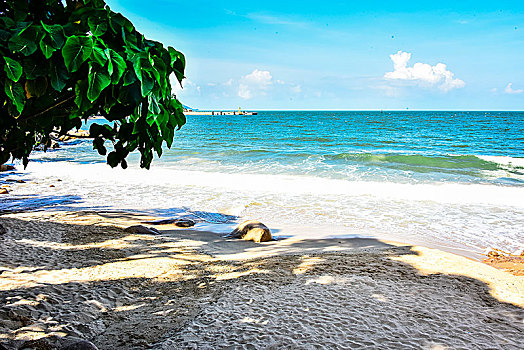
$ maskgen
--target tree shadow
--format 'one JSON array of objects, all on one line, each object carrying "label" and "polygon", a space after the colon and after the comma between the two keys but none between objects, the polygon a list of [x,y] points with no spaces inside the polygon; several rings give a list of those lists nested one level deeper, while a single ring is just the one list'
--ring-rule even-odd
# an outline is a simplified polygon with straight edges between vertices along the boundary
[{"label": "tree shadow", "polygon": [[67,337],[74,336],[88,339],[101,348],[130,349],[239,348],[243,346],[285,348],[337,347],[386,348],[497,348],[518,349],[522,344],[524,309],[499,300],[492,296],[490,286],[478,279],[458,274],[451,275],[440,273],[426,274],[398,258],[419,256],[412,246],[395,246],[372,239],[290,240],[260,244],[236,240],[226,240],[214,233],[189,230],[165,230],[162,235],[131,235],[114,226],[68,224],[45,221],[0,218],[8,232],[0,237],[3,248],[0,252],[0,344],[20,349],[30,337],[51,348]]},{"label": "tree shadow", "polygon": [[0,198],[0,214],[23,212],[30,212],[38,210],[47,210],[51,208],[55,208],[82,202],[82,198],[80,196],[68,195],[57,195],[53,196],[37,195],[12,195],[11,195]]}]

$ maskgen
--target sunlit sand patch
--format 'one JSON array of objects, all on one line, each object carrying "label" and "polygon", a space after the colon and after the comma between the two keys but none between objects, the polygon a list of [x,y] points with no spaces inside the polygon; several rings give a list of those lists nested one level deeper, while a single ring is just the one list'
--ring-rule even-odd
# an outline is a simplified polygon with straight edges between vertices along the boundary
[{"label": "sunlit sand patch", "polygon": [[306,281],[305,285],[309,285],[314,283],[319,284],[327,285],[328,284],[344,283],[347,282],[347,279],[340,280],[332,276],[325,275],[323,276],[319,276],[318,278],[310,279]]},{"label": "sunlit sand patch", "polygon": [[297,267],[293,269],[293,273],[297,275],[306,273],[306,272],[311,270],[315,265],[321,262],[325,261],[326,260],[319,257],[312,257],[304,256],[306,257],[302,257],[302,262]]},{"label": "sunlit sand patch", "polygon": [[117,312],[122,312],[134,310],[138,309],[146,305],[147,304],[142,303],[142,304],[131,305],[119,306],[112,309],[112,311]]},{"label": "sunlit sand patch", "polygon": [[220,281],[225,280],[236,279],[241,277],[250,275],[255,274],[266,274],[271,272],[269,271],[256,268],[252,268],[252,269],[245,271],[238,271],[226,273],[222,273],[214,275],[213,276],[216,280]]},{"label": "sunlit sand patch", "polygon": [[256,319],[249,317],[245,317],[238,321],[241,323],[250,323],[254,324],[267,325],[269,321],[268,320]]},{"label": "sunlit sand patch", "polygon": [[371,296],[377,300],[381,302],[388,302],[388,299],[382,294],[372,294]]},{"label": "sunlit sand patch", "polygon": [[183,278],[192,278],[193,275],[184,271],[180,267],[191,263],[186,260],[163,257],[151,258],[146,256],[141,259],[136,259],[125,261],[118,261],[90,267],[82,268],[37,271],[33,273],[3,273],[0,279],[0,290],[9,290],[23,287],[27,288],[45,284],[62,284],[74,282],[88,282],[114,280],[132,278],[153,278],[171,276],[183,276]]},{"label": "sunlit sand patch", "polygon": [[30,245],[30,246],[47,248],[57,250],[81,250],[97,248],[125,249],[128,248],[137,247],[137,245],[132,244],[133,241],[148,239],[147,237],[128,236],[118,239],[114,239],[96,243],[84,244],[77,244],[79,245],[45,241],[39,241],[35,240],[27,239],[16,240],[17,243],[22,244]]},{"label": "sunlit sand patch", "polygon": [[407,263],[416,268],[422,274],[428,275],[435,274],[440,274],[464,276],[476,279],[485,283],[490,287],[490,292],[493,297],[501,301],[524,307],[524,276],[513,276],[510,274],[496,269],[492,267],[460,256],[434,249],[416,246],[411,249],[415,254],[409,254],[391,257],[391,260]]}]

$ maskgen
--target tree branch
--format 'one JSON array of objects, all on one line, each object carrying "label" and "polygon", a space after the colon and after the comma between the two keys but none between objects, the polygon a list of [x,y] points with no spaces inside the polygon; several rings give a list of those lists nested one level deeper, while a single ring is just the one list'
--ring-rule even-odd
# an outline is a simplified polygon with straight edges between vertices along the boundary
[{"label": "tree branch", "polygon": [[26,116],[19,118],[19,120],[25,121],[39,116],[44,114],[57,107],[69,101],[75,97],[74,93],[73,95],[69,96],[63,100],[60,101],[42,111],[36,113],[32,115]]}]

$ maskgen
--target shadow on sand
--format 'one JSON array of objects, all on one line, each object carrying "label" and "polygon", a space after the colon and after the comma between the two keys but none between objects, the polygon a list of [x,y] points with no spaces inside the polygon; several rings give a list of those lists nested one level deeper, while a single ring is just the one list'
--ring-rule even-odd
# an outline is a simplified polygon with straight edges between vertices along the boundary
[{"label": "shadow on sand", "polygon": [[[53,348],[60,338],[74,336],[90,340],[101,349],[128,349],[241,348],[245,346],[279,348],[493,348],[516,349],[523,345],[524,309],[499,301],[491,295],[489,286],[477,279],[459,275],[433,274],[425,275],[409,264],[399,261],[399,257],[418,254],[408,246],[394,246],[373,239],[287,240],[263,244],[225,239],[214,233],[185,230],[168,230],[157,236],[126,234],[120,227],[58,223],[47,220],[25,220],[3,217],[0,222],[8,231],[0,238],[0,347],[19,348],[26,346]],[[130,213],[130,220],[140,217]]]}]

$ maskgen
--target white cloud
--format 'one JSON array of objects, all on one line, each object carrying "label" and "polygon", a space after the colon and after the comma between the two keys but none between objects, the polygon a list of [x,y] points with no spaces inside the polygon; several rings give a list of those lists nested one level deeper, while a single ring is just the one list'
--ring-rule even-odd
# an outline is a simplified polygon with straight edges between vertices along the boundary
[{"label": "white cloud", "polygon": [[251,73],[242,77],[239,86],[238,92],[238,96],[244,99],[248,99],[252,98],[256,95],[265,95],[266,90],[273,84],[272,77],[269,71],[263,71],[256,69]]},{"label": "white cloud", "polygon": [[244,99],[249,99],[253,97],[253,95],[248,86],[244,84],[241,84],[239,85],[238,96]]},{"label": "white cloud", "polygon": [[201,95],[201,87],[189,79],[184,79],[182,83],[183,87],[180,84],[173,73],[170,77],[170,80],[172,89],[172,93],[179,97],[183,95],[184,96],[189,96],[193,95],[197,96]]},{"label": "white cloud", "polygon": [[522,89],[513,89],[512,87],[512,83],[508,83],[508,84],[505,89],[504,92],[508,94],[520,94],[524,92],[524,90]]},{"label": "white cloud", "polygon": [[269,71],[261,71],[257,69],[256,68],[253,72],[243,77],[242,79],[251,84],[254,84],[265,88],[270,85],[272,84],[272,77]]},{"label": "white cloud", "polygon": [[459,79],[455,78],[453,73],[447,69],[446,65],[442,63],[438,63],[434,66],[423,63],[415,63],[412,67],[408,67],[408,63],[411,58],[411,53],[399,51],[395,54],[391,54],[390,57],[394,65],[394,72],[387,72],[384,76],[385,79],[392,80],[397,80],[412,81],[422,86],[436,86],[441,90],[445,92],[455,88],[461,88],[465,86],[465,82]]}]

